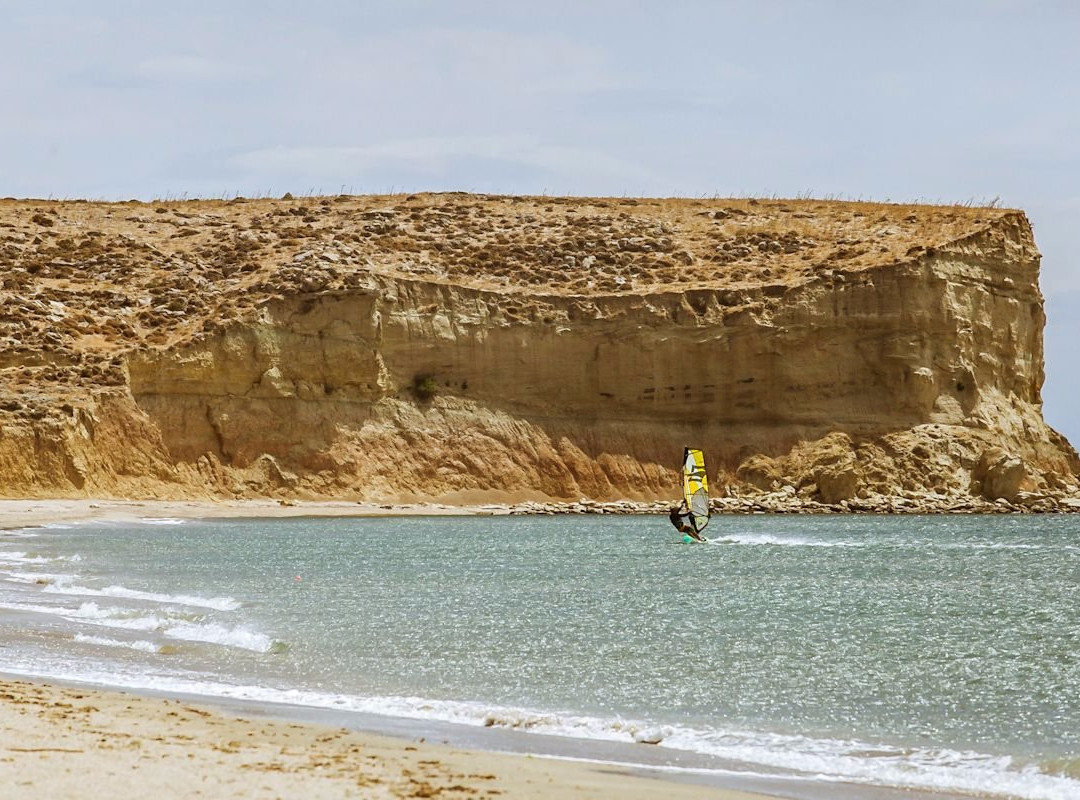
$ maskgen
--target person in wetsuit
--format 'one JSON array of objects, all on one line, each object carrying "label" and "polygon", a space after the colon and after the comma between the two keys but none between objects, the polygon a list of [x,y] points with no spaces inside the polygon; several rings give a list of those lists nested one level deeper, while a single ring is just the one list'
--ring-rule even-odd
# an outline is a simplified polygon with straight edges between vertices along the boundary
[{"label": "person in wetsuit", "polygon": [[681,533],[699,542],[704,542],[705,540],[693,527],[690,523],[690,513],[684,500],[676,507],[672,508],[669,514],[669,519],[674,527]]}]

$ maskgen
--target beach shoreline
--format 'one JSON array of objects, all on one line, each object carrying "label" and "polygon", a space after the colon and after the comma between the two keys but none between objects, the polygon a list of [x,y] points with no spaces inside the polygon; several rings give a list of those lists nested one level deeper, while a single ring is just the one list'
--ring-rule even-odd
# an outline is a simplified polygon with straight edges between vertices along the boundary
[{"label": "beach shoreline", "polygon": [[[391,503],[262,499],[224,500],[182,500],[90,498],[0,498],[0,530],[60,523],[136,521],[142,519],[178,518],[183,519],[246,518],[444,516],[490,516],[580,514],[667,514],[669,504],[663,502],[611,501],[542,502],[531,500],[500,503]],[[750,497],[713,499],[713,514],[977,514],[1032,513],[1031,509],[1011,504],[991,503],[972,498],[959,503],[942,499],[930,505],[902,498],[891,498],[889,504],[828,506],[779,494]],[[1080,500],[1060,502],[1050,513],[1080,513]]]},{"label": "beach shoreline", "polygon": [[[968,795],[816,780],[812,777],[744,771],[734,763],[728,771],[671,764],[658,747],[583,740],[247,700],[90,684],[0,672],[0,785],[12,787],[11,800],[50,797],[93,800],[155,793],[159,800],[197,796],[259,798],[301,796],[324,800],[335,798],[550,798],[650,800],[657,797],[685,800],[958,800]],[[640,757],[626,758],[627,747],[638,750]]]},{"label": "beach shoreline", "polygon": [[[649,745],[603,742],[446,723],[150,689],[70,682],[60,677],[0,672],[0,784],[15,786],[14,798],[37,796],[44,790],[57,797],[96,797],[76,792],[80,774],[108,786],[120,772],[114,757],[122,751],[133,794],[149,787],[163,798],[189,796],[171,777],[170,759],[185,741],[208,787],[208,796],[267,797],[300,793],[310,797],[493,797],[508,797],[628,797],[717,798],[733,800],[774,797],[820,800],[827,798],[947,798],[948,794],[816,781],[802,776],[743,772],[751,765],[737,764],[718,770]],[[343,502],[283,504],[271,500],[230,502],[0,499],[0,530],[85,522],[119,522],[169,518],[186,519],[271,517],[445,515],[504,515],[512,512],[508,506],[382,505]],[[364,755],[363,770],[349,760],[373,749],[376,759]],[[130,775],[154,767],[141,778]],[[303,740],[303,751],[289,743]]]},{"label": "beach shoreline", "polygon": [[31,498],[27,499],[0,499],[0,530],[60,523],[119,522],[167,518],[179,519],[325,517],[367,517],[413,515],[456,515],[509,514],[509,507],[492,505],[454,506],[446,504],[383,504],[342,501],[285,501],[261,499],[227,501],[103,499],[57,499]]},{"label": "beach shoreline", "polygon": [[290,796],[316,798],[501,797],[648,798],[660,795],[678,800],[764,800],[767,795],[681,782],[666,775],[608,764],[463,749],[419,738],[403,739],[311,721],[299,722],[215,703],[206,698],[161,697],[85,686],[46,683],[26,677],[0,676],[0,782],[7,798],[109,798],[153,795],[161,800],[195,796],[262,798]]},{"label": "beach shoreline", "polygon": [[[423,723],[413,721],[393,736],[378,731],[395,728],[394,717],[368,723],[366,731],[349,730],[341,725],[360,718],[321,710],[221,698],[88,685],[45,677],[0,672],[0,784],[12,789],[5,796],[15,800],[42,796],[82,798],[156,795],[159,799],[197,796],[260,797],[500,797],[649,798],[657,796],[691,799],[756,800],[772,796],[681,781],[669,773],[613,764],[453,747],[428,741]],[[0,530],[93,522],[119,522],[167,518],[197,519],[220,518],[508,514],[508,508],[495,506],[383,505],[340,502],[282,504],[272,500],[212,503],[195,501],[29,499],[0,501]]]}]

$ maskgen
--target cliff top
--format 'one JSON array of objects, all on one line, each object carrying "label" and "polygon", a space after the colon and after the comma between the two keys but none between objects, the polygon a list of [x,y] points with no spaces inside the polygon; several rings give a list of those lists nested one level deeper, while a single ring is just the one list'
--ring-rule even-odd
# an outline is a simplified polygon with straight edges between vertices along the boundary
[{"label": "cliff top", "polygon": [[532,295],[619,295],[702,288],[750,288],[767,284],[794,285],[834,271],[855,271],[914,258],[923,251],[972,234],[1017,211],[983,207],[902,205],[811,200],[574,198],[497,196],[448,193],[218,201],[117,202],[0,200],[0,374],[11,387],[29,380],[105,385],[124,381],[114,355],[133,346],[162,345],[183,340],[217,324],[244,317],[267,298],[297,292],[320,292],[360,285],[368,274],[401,277]]},{"label": "cliff top", "polygon": [[574,198],[441,194],[215,201],[120,202],[0,200],[0,250],[8,267],[23,268],[42,278],[96,281],[120,286],[130,283],[133,271],[176,266],[196,270],[212,280],[231,276],[230,263],[246,274],[314,260],[335,264],[335,271],[361,269],[496,289],[509,287],[562,295],[654,291],[678,286],[743,286],[796,281],[824,269],[858,270],[903,259],[915,248],[933,247],[963,237],[1014,211],[985,207],[908,205],[814,200]]}]

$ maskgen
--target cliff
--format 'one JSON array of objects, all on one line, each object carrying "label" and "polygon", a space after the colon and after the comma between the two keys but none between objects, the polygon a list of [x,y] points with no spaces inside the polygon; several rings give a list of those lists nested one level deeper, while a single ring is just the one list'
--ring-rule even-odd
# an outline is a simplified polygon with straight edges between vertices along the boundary
[{"label": "cliff", "polygon": [[692,442],[704,447],[718,492],[791,492],[832,504],[876,494],[1048,498],[1077,492],[1077,453],[1041,419],[1043,303],[1038,287],[1039,255],[1022,211],[807,201],[567,199],[438,195],[141,203],[0,201],[0,494],[178,497],[234,496],[345,497],[374,500],[655,499],[672,497],[680,448]]}]

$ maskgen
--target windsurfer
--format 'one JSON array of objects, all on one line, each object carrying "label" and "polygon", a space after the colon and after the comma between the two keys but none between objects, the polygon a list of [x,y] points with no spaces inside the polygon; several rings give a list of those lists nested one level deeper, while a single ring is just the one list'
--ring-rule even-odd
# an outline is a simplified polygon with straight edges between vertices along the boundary
[{"label": "windsurfer", "polygon": [[697,541],[704,542],[705,540],[694,528],[690,523],[691,515],[684,499],[678,507],[673,507],[669,514],[669,519],[674,527],[681,533],[692,538]]}]

